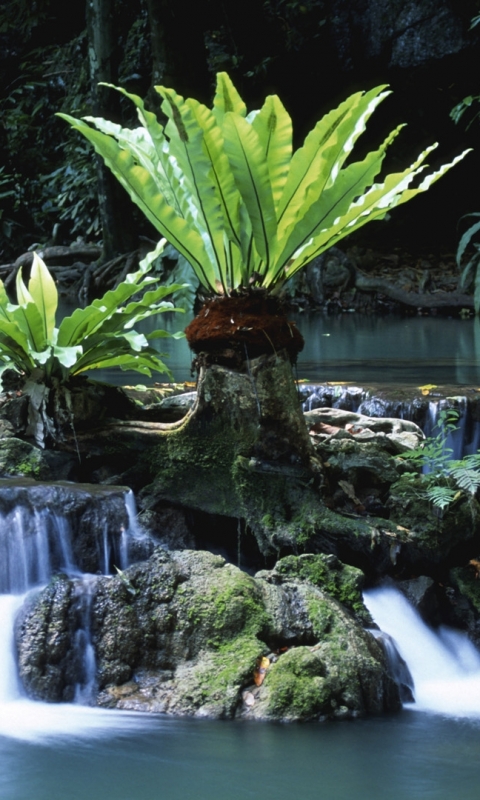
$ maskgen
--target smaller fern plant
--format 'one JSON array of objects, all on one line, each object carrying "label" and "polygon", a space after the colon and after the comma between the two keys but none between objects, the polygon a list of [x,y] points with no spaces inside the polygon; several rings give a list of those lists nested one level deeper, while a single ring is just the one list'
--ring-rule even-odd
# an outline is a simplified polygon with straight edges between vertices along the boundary
[{"label": "smaller fern plant", "polygon": [[402,460],[407,460],[415,467],[429,473],[428,478],[431,485],[421,493],[423,497],[429,501],[442,512],[449,508],[454,502],[465,494],[475,497],[480,487],[480,452],[467,455],[460,459],[452,459],[452,449],[446,445],[448,435],[458,429],[459,412],[454,409],[448,409],[440,412],[437,424],[438,434],[429,438],[416,449],[402,455]]}]

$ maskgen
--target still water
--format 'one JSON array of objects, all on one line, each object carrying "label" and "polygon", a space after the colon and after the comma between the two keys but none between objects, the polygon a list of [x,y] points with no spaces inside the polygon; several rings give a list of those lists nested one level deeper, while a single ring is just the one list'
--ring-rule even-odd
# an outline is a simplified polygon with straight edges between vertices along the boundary
[{"label": "still water", "polygon": [[[329,316],[322,313],[291,314],[305,338],[305,346],[298,359],[298,376],[311,382],[346,381],[359,384],[378,383],[480,385],[480,320],[433,317],[379,317],[351,314]],[[171,370],[177,382],[192,380],[191,367],[192,355],[185,340],[164,340],[156,340],[155,346],[166,355],[165,362]],[[164,314],[157,319],[144,320],[142,331],[146,332],[160,326],[172,332],[185,328],[191,318],[187,315]],[[115,383],[135,384],[163,380],[161,375],[148,380],[137,374],[102,370],[102,379]]]},{"label": "still water", "polygon": [[5,800],[243,800],[249,798],[287,800],[297,797],[307,800],[453,800],[478,800],[478,749],[480,741],[480,725],[475,722],[453,720],[412,711],[405,711],[396,717],[320,725],[281,725],[159,719],[145,720],[143,734],[121,731],[122,719],[118,719],[118,731],[105,735],[61,738],[35,742],[20,742],[13,739],[0,739],[0,797]]}]

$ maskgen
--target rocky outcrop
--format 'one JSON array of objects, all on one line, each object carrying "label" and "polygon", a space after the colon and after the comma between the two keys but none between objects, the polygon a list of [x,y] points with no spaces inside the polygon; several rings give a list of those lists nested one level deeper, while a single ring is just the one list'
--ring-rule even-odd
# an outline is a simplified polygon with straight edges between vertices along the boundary
[{"label": "rocky outcrop", "polygon": [[332,22],[337,50],[345,68],[353,68],[364,60],[376,60],[388,67],[413,68],[458,52],[469,45],[465,34],[465,21],[448,0],[388,0],[380,4],[374,0],[362,0],[353,5],[345,0],[333,0]]},{"label": "rocky outcrop", "polygon": [[[91,635],[96,651],[98,691],[95,702],[105,707],[221,718],[238,717],[279,720],[346,718],[400,708],[398,689],[388,674],[382,647],[362,625],[370,620],[361,600],[361,573],[328,555],[292,557],[280,560],[274,570],[260,572],[253,578],[212,553],[192,551],[170,552],[157,548],[148,562],[139,563],[115,577],[98,577],[91,591]],[[29,696],[50,701],[71,700],[78,677],[75,648],[75,581],[57,577],[47,588],[29,600],[17,623],[16,638],[21,679]]]}]

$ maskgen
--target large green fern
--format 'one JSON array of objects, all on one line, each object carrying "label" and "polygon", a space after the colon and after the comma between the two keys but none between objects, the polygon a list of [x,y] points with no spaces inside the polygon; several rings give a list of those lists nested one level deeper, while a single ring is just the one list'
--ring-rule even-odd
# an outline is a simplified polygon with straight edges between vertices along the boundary
[{"label": "large green fern", "polygon": [[224,295],[255,284],[273,291],[319,254],[371,220],[384,218],[388,211],[425,191],[466,153],[413,184],[425,168],[425,159],[437,145],[426,148],[408,169],[378,180],[387,148],[399,133],[401,125],[391,132],[380,147],[354,163],[349,157],[371,114],[390,93],[383,85],[364,93],[358,91],[321,119],[307,136],[302,147],[292,152],[292,121],[277,95],[267,97],[261,110],[248,113],[245,104],[226,73],[219,73],[212,109],[191,98],[185,100],[171,88],[155,87],[163,99],[162,108],[168,120],[164,129],[139,97],[119,88],[136,105],[141,127],[131,131],[103,119],[87,117],[85,121],[59,114],[90,141],[135,202],[162,235],[188,260],[205,291]]}]

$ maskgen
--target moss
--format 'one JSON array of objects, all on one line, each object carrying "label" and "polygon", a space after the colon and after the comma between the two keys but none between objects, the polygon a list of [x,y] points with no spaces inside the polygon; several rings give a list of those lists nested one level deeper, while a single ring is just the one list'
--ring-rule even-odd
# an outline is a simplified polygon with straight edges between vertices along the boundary
[{"label": "moss", "polygon": [[370,617],[363,603],[362,592],[364,577],[362,572],[358,568],[342,564],[334,555],[317,554],[306,554],[298,557],[288,556],[277,562],[275,569],[281,576],[289,576],[294,580],[307,582],[327,593],[351,611],[363,622],[367,624],[371,623]]},{"label": "moss", "polygon": [[42,459],[42,455],[41,451],[24,441],[14,438],[10,438],[0,442],[0,474],[7,476],[23,476],[38,479],[43,476]]},{"label": "moss", "polygon": [[242,635],[224,645],[215,652],[210,654],[197,665],[190,672],[186,689],[190,698],[195,700],[198,705],[209,706],[224,705],[224,710],[222,716],[233,716],[236,708],[240,701],[240,693],[242,689],[252,683],[254,671],[258,657],[265,651],[265,645],[256,638]]},{"label": "moss", "polygon": [[305,720],[312,719],[328,714],[333,710],[331,702],[331,688],[327,679],[325,665],[319,654],[306,647],[297,647],[290,650],[281,657],[267,672],[264,684],[265,708],[267,715],[282,719],[300,719]]},{"label": "moss", "polygon": [[191,631],[198,649],[210,648],[219,649],[238,636],[257,636],[267,629],[269,619],[262,602],[261,592],[254,579],[231,565],[225,563],[223,559],[203,552],[193,564],[197,579],[194,574],[188,582],[178,587],[175,597],[179,626],[187,625]]},{"label": "moss", "polygon": [[434,506],[423,494],[431,485],[438,485],[442,481],[437,477],[428,475],[420,476],[405,475],[391,487],[388,504],[391,510],[390,519],[414,531],[422,547],[436,555],[437,561],[440,554],[445,556],[449,548],[458,544],[475,533],[480,519],[478,502],[464,496],[443,512]]}]

